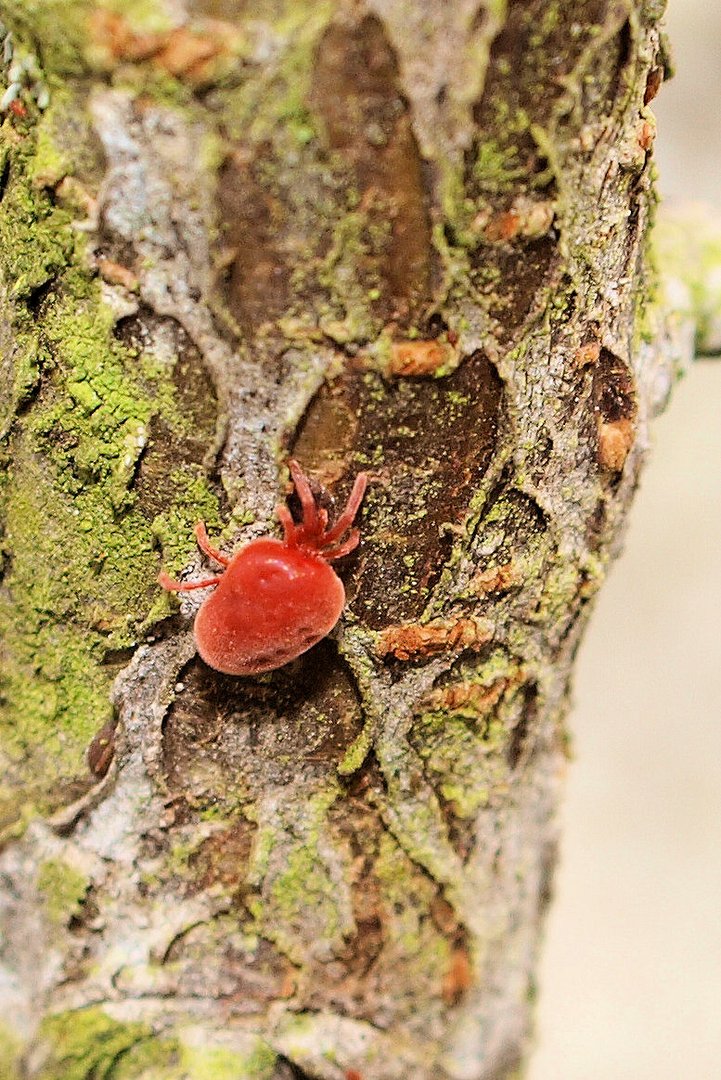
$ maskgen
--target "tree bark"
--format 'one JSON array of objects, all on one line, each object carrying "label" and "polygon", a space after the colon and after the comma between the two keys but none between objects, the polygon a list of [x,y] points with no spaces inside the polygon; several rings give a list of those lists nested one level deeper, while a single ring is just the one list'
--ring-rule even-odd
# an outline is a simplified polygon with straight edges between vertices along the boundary
[{"label": "tree bark", "polygon": [[[664,322],[647,242],[653,206],[651,101],[666,67],[655,0],[313,0],[194,0],[124,4],[91,0],[0,0],[4,47],[0,324],[3,568],[0,590],[4,855],[2,982],[7,1050],[22,1078],[414,1080],[486,1080],[516,1076],[528,1052],[534,966],[556,851],[555,817],[567,755],[566,718],[572,663],[593,598],[618,547],[655,414],[664,406],[686,340],[683,327]],[[158,569],[201,571],[191,527],[201,517],[226,550],[278,528],[273,507],[284,494],[290,455],[318,481],[318,498],[342,503],[358,470],[369,473],[360,549],[341,564],[349,605],[332,636],[290,665],[254,679],[218,675],[196,657],[190,622],[200,599],[171,599],[156,587]]]}]

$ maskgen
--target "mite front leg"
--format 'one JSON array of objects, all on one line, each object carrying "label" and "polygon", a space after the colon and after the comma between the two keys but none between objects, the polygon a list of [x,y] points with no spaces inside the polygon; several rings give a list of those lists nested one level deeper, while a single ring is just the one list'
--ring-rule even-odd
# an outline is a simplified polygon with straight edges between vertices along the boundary
[{"label": "mite front leg", "polygon": [[222,553],[211,545],[204,522],[200,521],[195,524],[194,532],[199,547],[207,556],[217,562],[224,567],[228,566],[230,559],[222,554]]},{"label": "mite front leg", "polygon": [[356,478],[352,490],[345,508],[332,527],[323,537],[324,544],[329,544],[338,539],[353,522],[362,501],[367,485],[367,474],[359,473]]},{"label": "mite front leg", "polygon": [[171,579],[165,572],[161,572],[158,577],[159,584],[165,589],[169,591],[190,591],[217,585],[221,580],[221,576],[219,576],[194,582],[181,582]]}]

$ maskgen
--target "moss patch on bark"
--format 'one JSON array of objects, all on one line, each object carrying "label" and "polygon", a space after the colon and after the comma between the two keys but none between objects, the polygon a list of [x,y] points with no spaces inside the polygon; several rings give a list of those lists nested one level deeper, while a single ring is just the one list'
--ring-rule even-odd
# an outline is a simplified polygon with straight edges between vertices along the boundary
[{"label": "moss patch on bark", "polygon": [[[163,365],[144,362],[139,350],[118,338],[116,317],[106,303],[83,233],[74,227],[74,209],[63,204],[54,186],[72,170],[67,145],[76,146],[78,160],[92,154],[92,135],[84,119],[82,94],[65,90],[59,96],[64,108],[32,113],[20,125],[6,119],[0,130],[0,143],[5,159],[0,238],[0,372],[4,375],[0,397],[0,519],[3,523],[0,598],[0,749],[5,780],[0,793],[0,825],[7,827],[35,811],[48,811],[77,795],[91,781],[82,759],[88,741],[110,717],[109,688],[116,671],[149,622],[172,610],[155,583],[160,561],[157,548],[167,544],[167,564],[177,571],[192,552],[191,528],[198,516],[217,521],[217,497],[201,465],[207,438],[189,444],[187,404],[179,406],[173,373],[177,358]],[[153,422],[160,417],[167,438],[185,439],[186,460],[164,480],[151,505],[132,489],[142,456],[153,457]],[[70,143],[61,112],[71,116],[77,138]],[[203,437],[214,430],[214,416],[200,419]],[[54,151],[60,137],[64,151]]]}]

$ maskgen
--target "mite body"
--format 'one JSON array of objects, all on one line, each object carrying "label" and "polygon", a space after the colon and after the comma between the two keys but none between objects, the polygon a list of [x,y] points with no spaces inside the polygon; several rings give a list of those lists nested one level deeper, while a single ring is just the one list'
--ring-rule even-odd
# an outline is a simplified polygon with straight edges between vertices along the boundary
[{"label": "mite body", "polygon": [[351,527],[362,501],[368,479],[363,472],[357,476],[345,509],[329,529],[327,511],[318,507],[299,463],[290,461],[290,469],[303,512],[302,522],[295,524],[287,507],[281,504],[276,510],[284,530],[283,541],[268,536],[252,541],[229,558],[211,546],[203,522],[196,524],[195,533],[201,551],[224,568],[220,575],[195,582],[176,582],[161,572],[159,582],[166,589],[180,592],[214,586],[214,591],[200,606],[193,629],[199,653],[208,665],[221,672],[234,675],[253,675],[272,670],[292,661],[326,636],[338,621],[345,603],[345,589],[330,563],[353,550],[359,542],[359,530]]}]

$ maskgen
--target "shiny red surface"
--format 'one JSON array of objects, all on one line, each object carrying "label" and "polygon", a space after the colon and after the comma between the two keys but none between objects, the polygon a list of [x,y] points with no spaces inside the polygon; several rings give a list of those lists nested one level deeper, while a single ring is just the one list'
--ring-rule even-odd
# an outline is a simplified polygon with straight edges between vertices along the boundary
[{"label": "shiny red surface", "polygon": [[261,538],[250,543],[234,555],[213,592],[202,605],[196,617],[194,631],[199,653],[210,666],[223,673],[237,675],[253,675],[280,667],[300,655],[328,634],[340,617],[345,601],[345,591],[341,580],[322,557],[272,538]]}]

